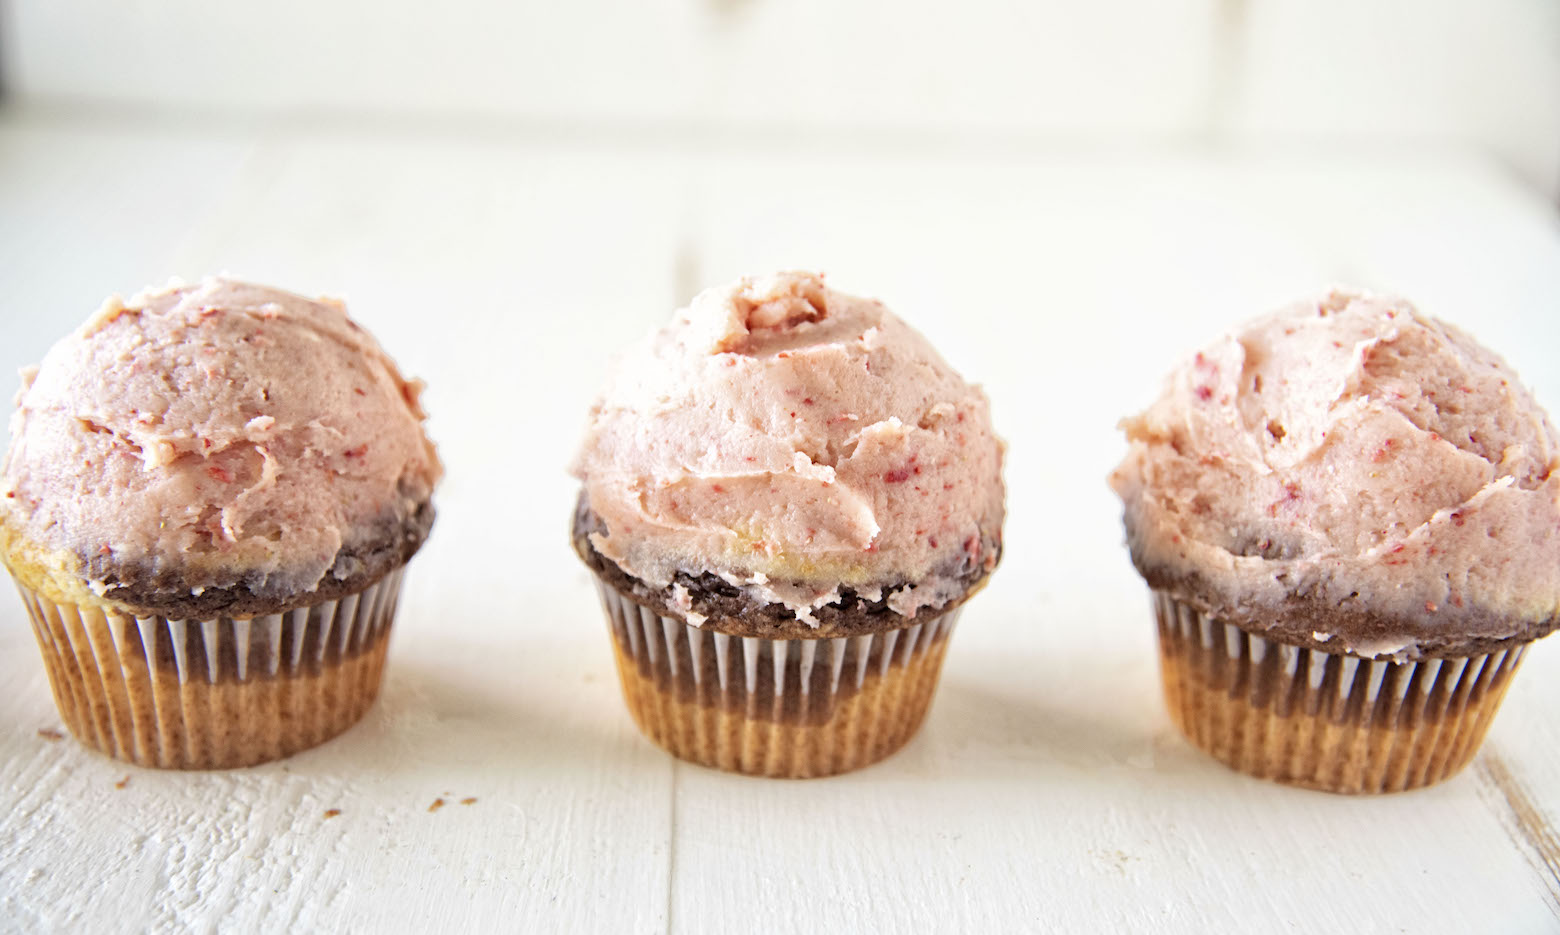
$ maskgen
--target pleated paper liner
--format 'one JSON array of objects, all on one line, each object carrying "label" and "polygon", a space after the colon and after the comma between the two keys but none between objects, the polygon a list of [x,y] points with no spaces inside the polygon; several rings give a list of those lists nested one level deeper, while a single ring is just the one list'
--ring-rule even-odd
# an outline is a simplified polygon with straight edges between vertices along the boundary
[{"label": "pleated paper liner", "polygon": [[597,583],[609,623],[625,700],[636,723],[651,740],[677,757],[706,766],[757,776],[803,779],[838,774],[872,764],[901,748],[919,728],[933,697],[945,650],[961,608],[916,622],[911,626],[870,635],[819,639],[773,639],[732,636],[700,629],[677,618],[657,615],[598,579]]},{"label": "pleated paper liner", "polygon": [[1173,721],[1195,745],[1227,765],[1252,776],[1337,793],[1383,793],[1423,787],[1450,777],[1472,761],[1527,645],[1487,654],[1401,663],[1375,661],[1274,642],[1211,618],[1161,592],[1154,592],[1165,699]]},{"label": "pleated paper liner", "polygon": [[42,654],[60,715],[73,735],[86,746],[118,759],[148,767],[206,769],[248,766],[284,757],[336,736],[362,718],[376,697],[403,573],[399,568],[358,593],[281,613],[247,619],[172,620],[158,616],[137,617],[101,607],[56,603],[19,584]]}]

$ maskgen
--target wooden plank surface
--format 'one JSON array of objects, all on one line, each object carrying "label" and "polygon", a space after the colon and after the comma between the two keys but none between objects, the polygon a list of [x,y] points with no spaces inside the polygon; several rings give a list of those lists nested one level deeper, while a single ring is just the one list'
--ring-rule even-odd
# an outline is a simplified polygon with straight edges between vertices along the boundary
[{"label": "wooden plank surface", "polygon": [[[274,131],[255,137],[17,119],[0,123],[0,313],[5,371],[35,359],[109,292],[218,269],[308,292],[339,293],[409,371],[429,380],[430,428],[449,467],[434,538],[412,566],[381,700],[362,725],[330,744],[275,765],[206,775],[127,768],[48,734],[60,727],[20,605],[0,603],[0,809],[0,926],[12,930],[235,930],[976,931],[980,930],[1549,931],[1560,925],[1560,735],[1553,723],[1560,650],[1542,643],[1530,653],[1479,762],[1441,787],[1387,798],[1345,799],[1244,779],[1197,753],[1176,735],[1161,707],[1147,598],[1122,549],[1117,507],[1102,478],[1122,450],[1114,420],[1145,403],[1174,359],[1237,319],[1336,279],[1400,290],[1503,351],[1552,409],[1560,403],[1560,232],[1540,201],[1482,163],[1455,158],[1216,161],[1173,155],[1053,159],[919,157],[887,150],[822,153],[802,143],[765,155],[732,146],[631,148],[520,138]],[[573,484],[565,471],[591,395],[615,352],[705,283],[776,266],[823,267],[841,287],[883,296],[989,390],[1009,452],[1010,516],[1005,564],[959,625],[936,704],[919,737],[888,762],[842,778],[796,783],[745,779],[674,763],[638,736],[621,704],[595,597],[564,542]]]}]

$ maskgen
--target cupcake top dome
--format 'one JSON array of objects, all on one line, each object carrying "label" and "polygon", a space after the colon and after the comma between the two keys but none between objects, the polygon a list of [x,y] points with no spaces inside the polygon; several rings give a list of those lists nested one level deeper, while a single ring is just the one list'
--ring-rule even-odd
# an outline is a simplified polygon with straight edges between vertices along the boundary
[{"label": "cupcake top dome", "polygon": [[24,371],[0,485],[8,565],[62,592],[85,585],[102,596],[143,605],[234,587],[251,599],[274,600],[373,572],[408,557],[423,540],[432,516],[427,503],[442,467],[422,428],[419,382],[404,380],[393,362],[334,300],[311,300],[275,289],[214,276],[192,286],[176,284],[123,301],[112,299],[84,325],[52,348],[38,367]]},{"label": "cupcake top dome", "polygon": [[1110,481],[1122,498],[1133,562],[1153,587],[1165,588],[1202,610],[1253,631],[1269,630],[1296,643],[1369,656],[1469,651],[1510,638],[1535,638],[1555,628],[1560,610],[1560,440],[1540,407],[1504,362],[1458,329],[1422,315],[1404,300],[1351,291],[1337,291],[1249,323],[1201,350],[1172,373],[1158,401],[1122,424],[1131,447]]},{"label": "cupcake top dome", "polygon": [[595,549],[639,581],[676,590],[679,576],[712,573],[761,603],[784,605],[809,624],[812,610],[838,600],[844,586],[907,617],[957,598],[997,561],[1004,508],[1001,443],[993,435],[986,396],[952,371],[925,339],[877,302],[838,292],[816,274],[788,272],[709,289],[621,359],[593,412],[575,470],[600,527],[589,539]]}]

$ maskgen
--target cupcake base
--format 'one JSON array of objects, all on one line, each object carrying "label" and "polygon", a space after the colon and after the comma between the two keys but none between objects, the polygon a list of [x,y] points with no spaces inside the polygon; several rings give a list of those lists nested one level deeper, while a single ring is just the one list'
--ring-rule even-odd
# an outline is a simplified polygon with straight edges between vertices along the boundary
[{"label": "cupcake base", "polygon": [[107,608],[55,602],[18,584],[43,657],[59,713],[71,733],[84,745],[117,759],[143,766],[182,769],[215,769],[248,766],[284,757],[332,738],[360,720],[377,696],[403,572],[398,568],[358,593],[281,613],[242,619],[173,620],[157,616],[137,617]]},{"label": "cupcake base", "polygon": [[637,725],[652,741],[679,758],[710,767],[756,776],[798,778],[834,775],[871,764],[900,749],[918,729],[934,695],[942,660],[961,607],[902,628],[852,637],[779,639],[734,636],[700,629],[676,617],[660,616],[597,578],[611,634],[625,701]]},{"label": "cupcake base", "polygon": [[1453,775],[1473,759],[1524,653],[1525,645],[1485,654],[1402,663],[1370,660],[1274,642],[1207,616],[1158,590],[1154,594],[1165,699],[1173,722],[1192,743],[1228,766],[1256,777],[1336,793],[1375,793],[1399,791],[1430,785]]}]

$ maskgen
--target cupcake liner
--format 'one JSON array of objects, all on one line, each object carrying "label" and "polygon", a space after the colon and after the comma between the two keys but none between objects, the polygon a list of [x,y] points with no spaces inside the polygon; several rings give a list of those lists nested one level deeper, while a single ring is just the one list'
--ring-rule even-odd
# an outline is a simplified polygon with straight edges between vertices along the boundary
[{"label": "cupcake liner", "polygon": [[152,768],[213,769],[246,766],[280,758],[324,742],[359,721],[377,696],[391,624],[398,602],[402,571],[399,567],[362,591],[315,605],[247,619],[180,620],[157,616],[134,616],[105,607],[55,602],[17,582],[30,617],[61,717],[73,735],[86,746],[118,759]]},{"label": "cupcake liner", "polygon": [[919,728],[932,699],[946,648],[961,608],[898,629],[852,637],[779,639],[733,636],[695,627],[679,618],[658,615],[598,578],[597,585],[609,624],[625,701],[636,723],[651,740],[679,758],[723,770],[767,777],[803,778],[833,775],[874,763],[902,747]]},{"label": "cupcake liner", "polygon": [[1337,793],[1388,793],[1430,785],[1454,774],[1471,761],[1525,651],[1526,644],[1493,653],[1401,663],[1371,660],[1285,644],[1257,636],[1205,615],[1158,590],[1154,594],[1165,699],[1173,721],[1193,744],[1232,768],[1256,777]]}]

